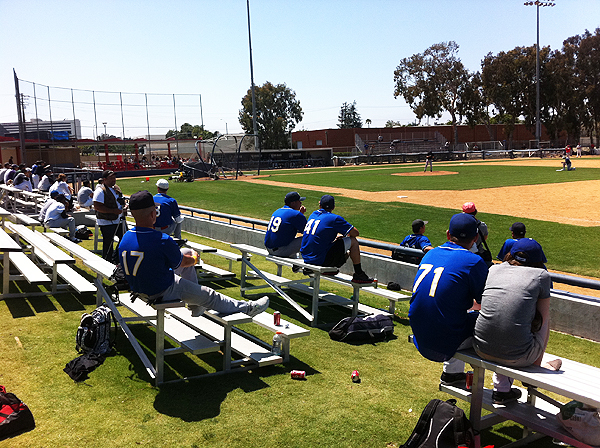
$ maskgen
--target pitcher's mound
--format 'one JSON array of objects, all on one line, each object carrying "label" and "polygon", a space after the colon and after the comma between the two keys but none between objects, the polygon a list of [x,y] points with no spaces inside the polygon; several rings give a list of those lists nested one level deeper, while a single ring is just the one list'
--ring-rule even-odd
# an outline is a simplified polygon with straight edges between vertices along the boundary
[{"label": "pitcher's mound", "polygon": [[432,176],[449,175],[453,175],[458,174],[458,172],[444,171],[437,171],[429,172],[431,171],[422,172],[418,172],[396,173],[392,174],[394,175],[401,176]]}]

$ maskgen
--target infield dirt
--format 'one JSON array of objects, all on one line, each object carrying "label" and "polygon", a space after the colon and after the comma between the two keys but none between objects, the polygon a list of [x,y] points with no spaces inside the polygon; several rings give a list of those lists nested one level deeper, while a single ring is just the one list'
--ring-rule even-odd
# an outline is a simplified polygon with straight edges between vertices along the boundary
[{"label": "infield dirt", "polygon": [[[522,159],[487,162],[470,162],[470,164],[508,165],[519,166],[544,166],[556,168],[548,171],[548,184],[455,191],[457,190],[405,190],[370,192],[360,190],[314,186],[307,184],[277,182],[262,178],[243,178],[244,181],[269,185],[284,186],[295,189],[315,190],[357,199],[376,202],[403,202],[431,206],[460,209],[464,202],[471,201],[475,203],[479,212],[498,214],[583,226],[600,226],[600,186],[600,180],[563,183],[552,183],[552,179],[558,176],[569,176],[569,172],[556,172],[561,166],[560,159]],[[428,176],[457,174],[448,169],[461,163],[435,163],[433,172],[399,173],[395,175]],[[591,159],[572,159],[574,167],[600,168],[600,159],[595,158]],[[401,166],[416,166],[413,164]]]}]

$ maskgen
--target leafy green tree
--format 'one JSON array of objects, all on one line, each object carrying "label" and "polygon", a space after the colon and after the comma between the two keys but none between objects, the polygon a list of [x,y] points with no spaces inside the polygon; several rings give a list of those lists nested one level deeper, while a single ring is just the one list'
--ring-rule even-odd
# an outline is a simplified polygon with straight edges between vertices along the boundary
[{"label": "leafy green tree", "polygon": [[205,130],[203,126],[197,125],[192,125],[187,122],[181,125],[180,131],[172,130],[167,131],[165,138],[169,138],[174,137],[181,140],[186,139],[208,139],[214,137],[215,133]]},{"label": "leafy green tree", "polygon": [[[303,113],[299,101],[297,101],[295,92],[283,84],[274,84],[267,82],[261,86],[255,86],[257,132],[263,148],[274,149],[290,148],[289,140],[291,131],[295,128],[296,124],[302,120]],[[252,105],[252,94],[250,88],[247,93],[242,99],[242,108],[239,112],[239,121],[245,132],[249,134],[253,134]]]},{"label": "leafy green tree", "polygon": [[385,127],[388,128],[399,127],[403,125],[398,121],[390,120],[389,120],[385,123]]},{"label": "leafy green tree", "polygon": [[338,117],[338,122],[337,126],[341,129],[348,128],[362,128],[362,122],[361,118],[356,109],[356,101],[351,104],[344,102],[341,108],[340,113]]},{"label": "leafy green tree", "polygon": [[459,46],[455,42],[451,41],[433,45],[420,54],[415,54],[410,57],[402,59],[394,72],[394,80],[395,84],[394,97],[402,96],[412,109],[419,121],[424,117],[440,118],[444,110],[450,114],[453,127],[455,141],[457,141],[457,125],[461,119],[460,115],[462,95],[469,82],[469,73],[466,69],[457,55]]},{"label": "leafy green tree", "polygon": [[588,116],[584,118],[584,126],[590,131],[590,135],[596,134],[596,145],[600,145],[600,38],[600,28],[596,28],[594,35],[587,31],[581,36],[581,40],[579,44],[579,52],[576,63],[577,72],[579,77]]},{"label": "leafy green tree", "polygon": [[371,123],[372,125],[372,120],[370,119],[366,119],[365,121],[365,125],[366,123],[369,128]]}]

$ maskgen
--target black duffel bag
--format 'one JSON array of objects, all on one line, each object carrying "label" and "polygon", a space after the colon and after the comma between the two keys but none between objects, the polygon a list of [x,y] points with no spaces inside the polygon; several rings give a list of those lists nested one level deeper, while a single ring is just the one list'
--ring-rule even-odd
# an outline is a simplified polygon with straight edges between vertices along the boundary
[{"label": "black duffel bag", "polygon": [[392,317],[387,315],[377,314],[379,315],[361,316],[344,318],[339,322],[329,331],[329,335],[332,340],[344,342],[376,342],[384,340],[393,335],[394,327]]}]

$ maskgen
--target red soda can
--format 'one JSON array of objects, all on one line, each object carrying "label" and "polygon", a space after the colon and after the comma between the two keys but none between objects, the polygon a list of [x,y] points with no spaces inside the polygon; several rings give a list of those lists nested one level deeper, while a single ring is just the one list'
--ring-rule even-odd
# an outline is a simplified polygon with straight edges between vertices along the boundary
[{"label": "red soda can", "polygon": [[470,371],[466,372],[466,382],[465,387],[466,385],[466,390],[470,390],[472,389],[473,377],[473,371]]},{"label": "red soda can", "polygon": [[305,371],[297,370],[293,370],[289,373],[291,373],[291,378],[294,379],[305,379],[306,372]]},{"label": "red soda can", "polygon": [[358,383],[360,382],[360,378],[358,370],[354,370],[351,375],[351,378],[354,383]]},{"label": "red soda can", "polygon": [[275,311],[273,314],[274,320],[274,325],[278,326],[282,325],[280,323],[281,318],[281,314],[279,311]]}]

